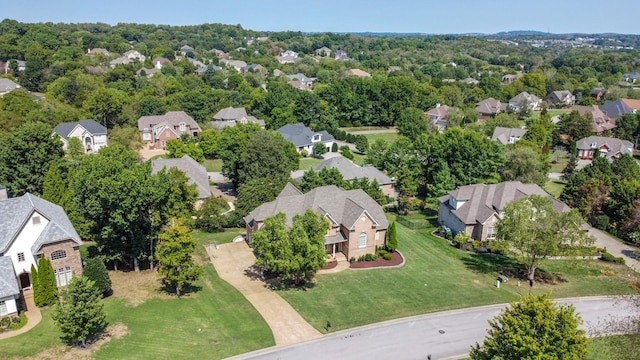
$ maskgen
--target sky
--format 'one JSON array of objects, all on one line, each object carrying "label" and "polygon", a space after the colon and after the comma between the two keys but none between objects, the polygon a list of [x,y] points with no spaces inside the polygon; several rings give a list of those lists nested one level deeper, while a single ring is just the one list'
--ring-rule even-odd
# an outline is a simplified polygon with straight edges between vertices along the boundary
[{"label": "sky", "polygon": [[212,0],[208,1],[188,0],[167,1],[157,0],[104,0],[99,2],[84,0],[31,0],[26,2],[20,1],[8,1],[0,7],[0,19],[8,18],[27,23],[42,22],[66,23],[101,22],[110,24],[125,23],[181,25],[196,25],[206,23],[241,24],[244,29],[263,31],[343,32],[409,32],[433,34],[490,33],[514,30],[533,30],[557,33],[609,33],[640,34],[640,25],[634,20],[640,12],[640,0],[612,0],[606,1],[584,0],[415,0],[280,0],[276,1],[236,0]]}]

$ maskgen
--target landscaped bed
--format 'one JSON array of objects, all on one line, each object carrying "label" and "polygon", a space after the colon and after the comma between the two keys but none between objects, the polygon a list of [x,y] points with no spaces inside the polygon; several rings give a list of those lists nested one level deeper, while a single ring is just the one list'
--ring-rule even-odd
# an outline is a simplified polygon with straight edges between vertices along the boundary
[{"label": "landscaped bed", "polygon": [[380,255],[376,260],[372,261],[357,261],[350,264],[350,269],[366,269],[375,268],[396,267],[404,263],[404,259],[402,255],[398,252],[394,252],[392,253],[388,253],[392,256],[391,260],[386,260]]}]

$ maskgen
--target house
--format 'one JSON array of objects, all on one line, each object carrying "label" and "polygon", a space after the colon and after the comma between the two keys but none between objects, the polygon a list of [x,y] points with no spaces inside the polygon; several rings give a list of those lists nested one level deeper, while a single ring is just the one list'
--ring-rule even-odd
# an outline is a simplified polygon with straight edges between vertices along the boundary
[{"label": "house", "polygon": [[186,59],[190,62],[197,68],[205,67],[206,66],[203,62],[193,58],[187,57]]},{"label": "house", "polygon": [[0,78],[0,97],[14,90],[21,88],[21,86],[13,81],[9,79],[5,78]]},{"label": "house", "polygon": [[331,49],[325,46],[315,50],[315,54],[318,56],[326,57],[330,57],[331,55]]},{"label": "house", "polygon": [[251,242],[252,234],[263,226],[265,220],[281,212],[287,216],[287,226],[291,225],[293,217],[310,209],[322,216],[329,222],[330,227],[325,237],[325,250],[335,258],[336,253],[343,253],[347,259],[356,258],[369,253],[375,253],[377,247],[385,246],[388,222],[381,206],[362,190],[344,190],[333,185],[315,188],[304,195],[289,182],[275,200],[261,205],[249,213],[245,218],[247,233],[247,241]]},{"label": "house", "polygon": [[286,140],[294,144],[298,152],[305,150],[310,154],[313,152],[313,146],[317,143],[323,143],[330,151],[335,138],[326,131],[315,132],[301,123],[296,124],[288,124],[283,126],[277,130]]},{"label": "house", "polygon": [[502,83],[507,84],[511,84],[518,79],[518,76],[513,74],[507,74],[502,77]]},{"label": "house", "polygon": [[83,146],[85,153],[96,153],[103,147],[108,146],[107,133],[107,128],[93,120],[89,119],[75,122],[66,122],[58,124],[53,130],[53,134],[57,134],[63,143],[63,149],[67,149],[70,137],[79,139]]},{"label": "house", "polygon": [[217,71],[222,70],[222,67],[214,65],[205,65],[207,66],[203,66],[196,69],[195,74],[198,75],[202,75],[210,69],[212,69],[212,71]]},{"label": "house", "polygon": [[[633,108],[629,106],[625,100],[630,100],[628,99],[619,99],[617,100],[607,100],[600,108],[607,116],[613,119],[616,119],[626,114],[633,114],[637,112],[638,108]],[[634,103],[629,103],[632,105]]]},{"label": "house", "polygon": [[243,74],[249,72],[249,71],[254,72],[266,72],[266,69],[262,66],[258,64],[252,64],[241,68],[240,71]]},{"label": "house", "polygon": [[203,201],[211,196],[211,192],[209,183],[209,179],[206,168],[188,155],[185,155],[181,158],[172,158],[168,159],[162,158],[153,159],[151,163],[153,175],[165,168],[168,170],[172,168],[176,168],[181,171],[187,176],[189,185],[195,184],[198,195],[198,200],[195,207],[199,208]]},{"label": "house", "polygon": [[20,289],[18,284],[14,267],[11,258],[7,256],[0,256],[0,319],[4,317],[18,315],[18,304],[20,297]]},{"label": "house", "polygon": [[496,227],[499,220],[503,215],[503,211],[508,203],[532,195],[548,196],[552,199],[554,209],[559,212],[565,212],[569,210],[568,206],[547,194],[542,188],[535,184],[524,184],[518,181],[509,181],[496,184],[475,184],[460,187],[446,195],[439,198],[439,205],[438,222],[443,226],[451,230],[452,234],[465,233],[469,235],[474,239],[482,241],[494,239],[496,235]]},{"label": "house", "polygon": [[389,74],[393,72],[401,71],[404,69],[400,66],[395,66],[389,66],[387,70],[387,74]]},{"label": "house", "polygon": [[460,82],[468,85],[475,86],[479,84],[479,81],[471,77],[469,77],[459,81]]},{"label": "house", "polygon": [[283,57],[289,57],[298,58],[299,54],[298,53],[291,50],[286,50],[286,51],[281,53],[280,56]]},{"label": "house", "polygon": [[526,129],[516,128],[496,127],[492,136],[491,139],[492,140],[500,142],[503,145],[514,144],[518,141],[523,137],[527,130]]},{"label": "house", "polygon": [[182,45],[184,46],[180,47],[180,51],[182,55],[183,56],[187,56],[187,54],[192,53],[196,52],[195,51],[193,48],[187,45]]},{"label": "house", "polygon": [[9,59],[5,64],[3,73],[6,74],[11,70],[11,62],[14,61],[16,62],[17,66],[17,71],[24,71],[26,68],[26,62],[22,60],[13,59]]},{"label": "house", "polygon": [[438,103],[435,108],[429,110],[425,112],[425,116],[429,119],[432,126],[438,128],[438,130],[442,132],[446,130],[450,111],[452,108],[446,105],[442,105]]},{"label": "house", "polygon": [[[66,286],[73,276],[82,276],[82,266],[79,247],[82,243],[80,238],[62,207],[29,193],[16,198],[8,198],[5,188],[0,188],[0,258],[9,258],[13,266],[13,277],[18,279],[19,289],[27,289],[31,287],[31,266],[37,267],[38,259],[43,256],[51,261],[57,286]],[[11,269],[4,259],[0,268],[2,279],[8,279],[11,275],[6,273]]]},{"label": "house", "polygon": [[605,131],[614,129],[616,126],[615,120],[606,115],[597,105],[589,106],[584,106],[576,105],[571,108],[572,111],[578,111],[582,117],[592,117],[592,129],[595,134],[601,134]]},{"label": "house", "polygon": [[622,81],[630,83],[635,83],[640,77],[640,73],[636,72],[631,73],[623,74],[622,79]]},{"label": "house", "polygon": [[349,59],[346,52],[344,50],[340,49],[335,52],[334,57],[335,60],[349,60]]},{"label": "house", "polygon": [[109,51],[103,48],[94,48],[92,49],[88,49],[87,51],[87,55],[91,57],[95,57],[97,55],[101,55],[105,57],[109,57],[111,54]]},{"label": "house", "polygon": [[144,62],[146,58],[147,57],[143,55],[136,50],[129,50],[123,54],[123,58],[124,57],[130,60],[136,60],[140,62]]},{"label": "house", "polygon": [[600,101],[602,98],[606,93],[606,89],[602,88],[593,88],[590,93],[590,95],[596,99],[596,101]]},{"label": "house", "polygon": [[560,91],[552,91],[545,99],[549,105],[562,107],[563,106],[571,106],[575,104],[576,98],[571,92],[566,90]]},{"label": "house", "polygon": [[299,81],[302,85],[310,86],[314,85],[312,84],[318,79],[316,78],[312,78],[308,77],[301,73],[297,73],[292,75],[288,75],[284,76],[290,81],[294,81],[295,80]]},{"label": "house", "polygon": [[211,126],[217,130],[221,130],[227,127],[231,127],[240,124],[255,123],[264,128],[266,124],[265,124],[264,120],[260,120],[253,116],[248,116],[245,108],[237,108],[229,107],[221,110],[216,113],[213,118],[211,122]]},{"label": "house", "polygon": [[242,68],[246,67],[247,63],[243,61],[239,60],[221,59],[220,59],[219,63],[224,65],[228,68],[233,68],[240,72]]},{"label": "house", "polygon": [[488,98],[476,104],[475,110],[479,113],[479,119],[485,119],[494,116],[499,113],[505,111],[504,105],[500,101],[493,98]]},{"label": "house", "polygon": [[277,60],[279,64],[291,64],[295,63],[300,60],[299,59],[296,55],[296,57],[292,56],[276,56],[276,60]]},{"label": "house", "polygon": [[534,111],[539,109],[541,101],[537,96],[524,91],[509,100],[508,106],[514,111],[516,112],[520,111],[523,106],[526,106],[530,110]]},{"label": "house", "polygon": [[346,71],[345,75],[347,76],[366,77],[372,77],[370,76],[372,75],[367,72],[360,69],[350,69]]},{"label": "house", "polygon": [[197,137],[202,130],[195,120],[183,111],[172,111],[163,115],[143,116],[138,119],[138,128],[143,142],[149,144],[150,149],[165,149],[167,141],[179,138],[182,134],[187,134],[191,136]]},{"label": "house", "polygon": [[398,194],[394,187],[394,180],[390,178],[385,174],[373,166],[359,166],[342,156],[338,156],[327,159],[311,168],[314,170],[319,171],[325,168],[330,169],[337,169],[346,181],[351,181],[355,179],[367,178],[370,182],[374,180],[378,182],[383,193],[387,196],[395,198],[399,195]]},{"label": "house", "polygon": [[633,144],[626,140],[622,140],[615,138],[596,136],[590,136],[576,141],[576,146],[577,152],[576,156],[580,159],[587,159],[592,160],[596,149],[600,152],[600,156],[605,157],[611,162],[618,158],[624,154],[628,154],[633,156]]},{"label": "house", "polygon": [[171,59],[170,61],[169,59],[162,57],[157,57],[152,60],[153,65],[154,64],[155,69],[161,69],[163,66],[172,65]]},{"label": "house", "polygon": [[311,85],[312,84],[307,84],[300,82],[302,81],[295,80],[291,80],[293,81],[289,81],[289,85],[299,90],[312,91],[313,89]]}]

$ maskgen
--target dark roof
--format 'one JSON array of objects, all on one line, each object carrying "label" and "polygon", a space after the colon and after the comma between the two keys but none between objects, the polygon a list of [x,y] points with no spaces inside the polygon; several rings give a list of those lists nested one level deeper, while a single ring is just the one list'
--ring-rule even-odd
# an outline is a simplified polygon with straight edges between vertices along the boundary
[{"label": "dark roof", "polygon": [[498,215],[510,201],[518,200],[531,195],[537,195],[548,196],[552,199],[554,209],[559,212],[564,212],[570,210],[567,205],[547,194],[542,188],[535,184],[524,184],[518,181],[509,181],[496,184],[487,185],[485,184],[476,184],[464,186],[457,189],[444,196],[439,198],[440,203],[448,202],[451,197],[464,202],[458,209],[451,209],[451,212],[466,225],[474,225],[478,223],[484,223],[494,215]]},{"label": "dark roof", "polygon": [[152,160],[152,173],[155,174],[164,168],[169,169],[173,167],[178,169],[184,172],[189,180],[188,181],[188,185],[195,184],[200,198],[201,199],[207,198],[211,196],[211,191],[210,189],[208,175],[205,167],[186,154],[182,158],[172,159],[159,158]]},{"label": "dark roof", "polygon": [[333,185],[320,187],[314,189],[305,194],[300,194],[293,185],[288,184],[274,201],[262,204],[244,218],[247,224],[253,221],[262,221],[281,212],[287,216],[287,223],[291,226],[292,218],[296,215],[301,214],[310,209],[319,214],[328,217],[350,230],[365,211],[377,225],[378,230],[388,228],[388,222],[381,206],[362,190],[344,190]]},{"label": "dark roof", "polygon": [[633,113],[633,109],[628,106],[620,99],[616,100],[607,100],[600,108],[606,115],[612,118],[617,118],[623,116],[624,114],[628,114]]},{"label": "dark roof", "polygon": [[33,254],[38,254],[42,245],[70,239],[74,241],[78,245],[82,244],[81,240],[62,207],[40,198],[27,192],[26,194],[20,197],[0,201],[0,253],[5,252],[11,245],[25,224],[31,217],[35,211],[49,220],[46,226],[37,239],[31,249]]},{"label": "dark roof", "polygon": [[358,178],[366,178],[371,181],[376,180],[381,185],[392,184],[393,180],[376,168],[372,166],[358,166],[342,156],[337,156],[326,160],[312,167],[316,171],[326,168],[332,169],[333,168],[337,169],[342,175],[345,180],[349,181]]},{"label": "dark roof", "polygon": [[68,139],[69,134],[78,126],[82,127],[88,132],[94,135],[103,134],[107,134],[107,128],[93,120],[89,119],[75,122],[66,122],[58,124],[53,130],[54,132],[58,134],[65,139]]},{"label": "dark roof", "polygon": [[325,143],[330,142],[334,140],[333,136],[326,131],[314,132],[302,123],[295,124],[289,124],[285,125],[277,130],[285,139],[293,143],[297,148],[311,145],[315,142],[312,142],[313,137],[318,134],[321,135],[321,141],[319,142]]},{"label": "dark roof", "polygon": [[0,256],[0,298],[8,297],[16,295],[20,293],[12,260],[9,256]]}]

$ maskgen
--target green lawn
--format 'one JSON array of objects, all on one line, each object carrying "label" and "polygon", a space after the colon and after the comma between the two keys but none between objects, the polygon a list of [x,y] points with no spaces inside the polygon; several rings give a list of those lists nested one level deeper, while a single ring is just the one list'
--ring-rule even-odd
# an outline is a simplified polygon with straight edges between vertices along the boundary
[{"label": "green lawn", "polygon": [[621,336],[611,336],[591,339],[589,343],[587,360],[599,360],[622,359],[632,359],[635,357],[631,354],[637,353],[640,342],[640,335],[623,335]]},{"label": "green lawn", "polygon": [[[550,115],[552,117],[570,112],[570,109],[548,109],[548,112]],[[539,119],[541,115],[541,111],[535,111],[531,114],[530,118],[535,119]]]},{"label": "green lawn", "polygon": [[562,180],[557,180],[549,179],[545,185],[543,189],[553,196],[557,198],[559,197],[562,192],[564,188],[565,184]]},{"label": "green lawn", "polygon": [[[495,280],[501,267],[514,265],[507,258],[494,256],[469,254],[454,248],[446,241],[429,234],[434,229],[412,231],[398,223],[399,248],[407,260],[405,266],[397,269],[380,269],[364,271],[345,271],[340,273],[318,275],[315,284],[303,290],[284,290],[279,293],[313,326],[321,332],[326,332],[323,328],[327,321],[331,322],[334,331],[386,320],[437,311],[513,301],[528,292],[528,286],[518,286],[517,281],[511,280],[499,289],[495,288]],[[625,266],[613,266],[617,276],[607,277],[600,274],[600,270],[612,266],[595,261],[553,261],[546,264],[543,269],[549,272],[558,273],[565,282],[559,285],[535,285],[532,293],[551,292],[553,297],[566,297],[602,294],[624,294],[633,292],[629,282],[638,276]]]},{"label": "green lawn", "polygon": [[[207,358],[219,359],[270,346],[275,345],[270,328],[255,309],[240,293],[227,283],[221,280],[206,257],[202,244],[210,244],[215,240],[219,244],[231,241],[235,236],[244,232],[242,229],[234,229],[223,233],[195,233],[194,236],[198,243],[197,256],[200,262],[205,264],[203,276],[197,284],[199,291],[180,298],[152,298],[135,307],[128,305],[124,299],[112,297],[105,300],[105,310],[110,323],[120,322],[126,325],[129,333],[122,338],[108,342],[94,354],[96,359],[155,359],[164,358],[187,359],[200,359],[204,353]],[[59,332],[50,317],[50,311],[45,309],[43,313],[43,321],[30,331],[14,338],[0,341],[0,359],[32,356],[48,348],[61,345]]]},{"label": "green lawn", "polygon": [[372,144],[379,139],[381,139],[389,143],[393,143],[394,142],[398,139],[400,135],[397,133],[376,133],[372,134],[364,134],[364,135],[367,139],[369,144]]},{"label": "green lawn", "polygon": [[311,157],[307,157],[305,158],[301,158],[299,162],[299,170],[307,170],[316,165],[320,163],[325,160]]},{"label": "green lawn", "polygon": [[368,131],[375,130],[384,130],[393,129],[393,127],[375,126],[363,126],[359,127],[342,127],[338,129],[348,132]]},{"label": "green lawn", "polygon": [[214,160],[209,159],[205,159],[203,164],[208,172],[221,172],[222,170],[222,160],[218,159],[212,159]]}]

